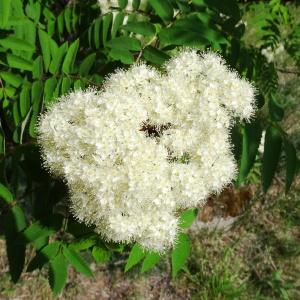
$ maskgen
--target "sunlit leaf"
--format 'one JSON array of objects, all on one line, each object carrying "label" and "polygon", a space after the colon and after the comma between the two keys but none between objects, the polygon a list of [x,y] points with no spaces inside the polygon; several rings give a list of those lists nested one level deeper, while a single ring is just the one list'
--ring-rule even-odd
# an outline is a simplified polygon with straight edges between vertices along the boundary
[{"label": "sunlit leaf", "polygon": [[172,277],[175,278],[177,274],[185,265],[187,261],[188,257],[190,253],[190,242],[187,235],[183,233],[182,233],[178,235],[178,236],[175,247],[172,251]]},{"label": "sunlit leaf", "polygon": [[131,251],[128,258],[127,262],[125,266],[125,273],[137,264],[144,258],[146,254],[141,247],[137,244],[135,244],[131,250]]}]

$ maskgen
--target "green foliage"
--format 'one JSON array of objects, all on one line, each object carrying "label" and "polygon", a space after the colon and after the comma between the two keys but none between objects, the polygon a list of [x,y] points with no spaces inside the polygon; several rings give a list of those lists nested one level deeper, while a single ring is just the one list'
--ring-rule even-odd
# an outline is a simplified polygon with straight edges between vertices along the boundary
[{"label": "green foliage", "polygon": [[154,10],[157,14],[162,20],[168,21],[172,20],[173,14],[173,8],[169,1],[170,0],[149,0],[150,5],[152,6]]},{"label": "green foliage", "polygon": [[20,244],[24,244],[28,242],[33,242],[44,237],[47,237],[54,233],[56,231],[53,229],[42,226],[41,225],[39,222],[36,222],[32,224],[23,231],[17,235],[15,242],[16,245]]},{"label": "green foliage", "polygon": [[281,152],[282,144],[282,139],[281,135],[279,131],[276,127],[272,126],[268,127],[266,131],[264,151],[262,165],[262,174],[263,188],[265,192],[267,191],[271,183],[275,173],[279,160]]},{"label": "green foliage", "polygon": [[87,276],[93,276],[93,274],[86,262],[83,259],[80,255],[75,252],[75,250],[69,248],[65,246],[64,245],[63,252],[63,253],[65,257],[69,262],[78,272],[82,273]]},{"label": "green foliage", "polygon": [[137,244],[135,244],[132,249],[129,255],[127,262],[125,266],[125,272],[126,272],[141,261],[145,256],[146,254],[142,248]]},{"label": "green foliage", "polygon": [[179,222],[181,228],[186,228],[190,227],[193,222],[194,222],[198,215],[198,210],[196,209],[190,209],[183,212],[180,217]]},{"label": "green foliage", "polygon": [[9,204],[10,203],[13,201],[13,196],[9,190],[2,184],[0,182],[0,196],[5,202]]},{"label": "green foliage", "polygon": [[13,282],[17,282],[23,270],[25,261],[25,245],[15,245],[14,241],[19,232],[20,232],[26,227],[26,223],[24,214],[22,209],[18,206],[13,206],[9,211],[5,219],[5,229],[6,227],[5,233],[7,252],[9,267],[11,278]]},{"label": "green foliage", "polygon": [[92,251],[92,255],[95,260],[97,263],[104,262],[108,261],[110,258],[111,254],[109,250],[105,247],[102,245],[97,245],[93,247]]},{"label": "green foliage", "polygon": [[60,293],[64,286],[65,286],[68,274],[67,273],[67,267],[68,265],[62,253],[58,253],[54,258],[50,260],[49,265],[49,282],[51,287],[54,294],[57,295]]},{"label": "green foliage", "polygon": [[172,261],[172,277],[175,278],[178,272],[185,267],[188,258],[190,253],[190,242],[187,235],[182,233],[178,236],[176,244],[173,250],[172,251],[171,257]]},{"label": "green foliage", "polygon": [[262,129],[259,120],[255,120],[250,123],[245,124],[245,125],[242,129],[242,148],[240,160],[240,168],[237,183],[242,184],[245,180],[253,165],[257,154],[261,139],[262,133]]},{"label": "green foliage", "polygon": [[[264,192],[268,190],[281,159],[286,163],[286,192],[288,192],[298,171],[299,161],[294,145],[281,126],[285,111],[284,100],[278,96],[278,77],[275,64],[269,61],[261,54],[261,50],[270,47],[274,49],[282,42],[298,66],[300,66],[300,54],[299,50],[300,32],[299,22],[294,22],[285,6],[278,0],[273,0],[266,4],[261,3],[240,5],[237,1],[197,0],[190,1],[180,0],[150,0],[146,8],[140,8],[140,1],[133,1],[133,11],[126,9],[127,1],[119,1],[119,7],[103,15],[96,1],[66,1],[58,6],[55,0],[0,0],[0,154],[0,207],[5,217],[5,234],[10,272],[13,282],[18,280],[24,268],[25,250],[30,242],[36,252],[26,271],[49,266],[49,281],[54,293],[58,295],[66,283],[68,264],[72,265],[76,270],[88,276],[93,275],[79,251],[89,252],[97,263],[107,262],[130,252],[124,271],[128,271],[141,262],[141,273],[147,272],[164,258],[157,253],[143,251],[137,244],[130,250],[127,245],[110,243],[93,233],[93,228],[79,223],[68,214],[67,189],[64,183],[49,176],[42,166],[36,140],[36,125],[42,111],[55,102],[57,98],[75,89],[88,87],[101,88],[104,77],[120,67],[126,67],[140,60],[159,68],[181,47],[192,46],[200,51],[208,49],[217,50],[240,75],[252,81],[258,90],[258,114],[248,122],[236,125],[231,131],[235,157],[239,167],[237,186],[246,182],[256,160],[262,162],[262,180]],[[177,245],[164,256],[171,257],[172,273],[174,279],[181,269],[186,271],[186,264],[190,251],[190,244],[187,236],[183,231],[179,233]],[[251,46],[245,42],[245,26],[242,21],[244,14],[255,7],[258,11],[261,5],[267,5],[267,15],[254,18],[254,24],[260,41],[257,47]],[[180,219],[180,230],[184,230],[190,226],[197,216],[197,210],[189,210],[182,213]],[[290,24],[293,29],[284,41],[279,29],[282,24]],[[265,148],[261,159],[258,150],[263,130],[266,130]]]},{"label": "green foliage", "polygon": [[298,170],[298,166],[299,162],[297,159],[296,149],[295,148],[292,143],[285,139],[284,142],[284,149],[286,157],[286,188],[285,186],[286,193],[288,192],[290,188],[296,174]]},{"label": "green foliage", "polygon": [[49,261],[53,259],[57,254],[60,248],[61,244],[60,242],[56,241],[57,242],[49,243],[49,244],[38,251],[35,257],[32,259],[27,268],[27,271],[32,271],[38,268],[40,269],[42,268],[44,264],[49,263]]},{"label": "green foliage", "polygon": [[142,273],[146,272],[152,268],[158,263],[161,258],[161,257],[158,253],[152,252],[151,252],[147,254],[143,262],[141,269],[141,273]]}]

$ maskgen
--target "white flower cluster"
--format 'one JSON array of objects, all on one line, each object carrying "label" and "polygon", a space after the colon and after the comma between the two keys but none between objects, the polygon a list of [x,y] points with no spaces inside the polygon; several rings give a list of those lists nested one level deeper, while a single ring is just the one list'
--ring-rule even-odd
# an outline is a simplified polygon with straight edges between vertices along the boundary
[{"label": "white flower cluster", "polygon": [[250,118],[254,111],[254,89],[249,83],[227,68],[220,56],[213,53],[205,53],[198,55],[196,51],[187,49],[181,52],[167,63],[163,74],[144,64],[133,65],[128,71],[119,70],[107,79],[102,91],[98,92],[94,90],[77,91],[63,97],[41,117],[38,130],[45,163],[52,173],[62,176],[69,186],[72,213],[81,221],[95,225],[96,231],[109,240],[117,242],[137,242],[146,249],[163,251],[174,244],[179,225],[178,212],[183,209],[203,205],[210,194],[218,192],[235,178],[236,169],[229,139],[229,130],[235,118]]}]

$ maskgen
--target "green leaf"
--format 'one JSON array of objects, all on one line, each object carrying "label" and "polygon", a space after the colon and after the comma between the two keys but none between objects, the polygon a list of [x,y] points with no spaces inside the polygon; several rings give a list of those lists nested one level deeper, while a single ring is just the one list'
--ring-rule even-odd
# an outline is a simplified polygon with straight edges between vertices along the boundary
[{"label": "green leaf", "polygon": [[178,239],[176,244],[172,252],[171,258],[172,262],[172,277],[175,278],[177,274],[185,265],[187,261],[188,257],[190,253],[190,242],[187,235],[183,233],[178,234]]},{"label": "green leaf", "polygon": [[296,150],[293,144],[287,140],[285,140],[284,143],[284,148],[286,159],[286,173],[285,188],[285,192],[288,193],[288,191],[289,191],[295,176],[297,172],[297,166],[298,158],[297,160]]},{"label": "green leaf", "polygon": [[124,37],[118,37],[111,40],[106,43],[106,46],[110,48],[114,48],[114,49],[138,51],[141,50],[141,42],[135,38],[122,36]]},{"label": "green leaf", "polygon": [[5,215],[5,220],[4,224],[6,241],[7,255],[9,264],[9,268],[11,276],[13,282],[17,282],[23,270],[25,259],[25,249],[26,251],[25,245],[15,245],[14,240],[18,232],[22,231],[26,226],[25,216],[22,209],[16,205],[11,208],[6,216]]},{"label": "green leaf", "polygon": [[97,237],[94,235],[89,235],[85,237],[83,237],[81,238],[76,240],[69,245],[69,249],[76,250],[85,250],[93,246],[97,243]]},{"label": "green leaf", "polygon": [[49,67],[51,58],[50,45],[50,38],[47,33],[42,30],[38,30],[38,34],[43,58],[45,70],[47,72]]},{"label": "green leaf", "polygon": [[146,36],[152,36],[156,33],[156,29],[154,25],[152,23],[148,22],[131,22],[127,24],[122,26],[122,29],[128,31]]},{"label": "green leaf", "polygon": [[78,79],[78,81],[77,79],[74,83],[74,90],[83,90],[85,88],[85,84],[83,80]]},{"label": "green leaf", "polygon": [[282,139],[280,131],[276,128],[271,126],[267,128],[265,138],[264,150],[262,162],[262,177],[263,189],[265,193],[266,193],[273,179],[279,160],[281,152],[282,144]]},{"label": "green leaf", "polygon": [[0,125],[0,155],[5,155],[5,135],[3,130]]},{"label": "green leaf", "polygon": [[5,89],[5,93],[7,97],[8,98],[12,99],[15,95],[16,89],[14,87],[10,86],[6,86]]},{"label": "green leaf", "polygon": [[110,258],[110,253],[108,249],[103,246],[96,245],[98,246],[94,246],[92,250],[92,255],[95,260],[97,263],[104,262],[108,261]]},{"label": "green leaf", "polygon": [[25,118],[30,109],[30,88],[24,86],[20,94],[19,103],[19,107],[22,119],[23,118]]},{"label": "green leaf", "polygon": [[34,111],[38,111],[39,107],[39,104],[42,98],[43,92],[43,85],[42,81],[35,81],[32,85],[31,93],[31,97]]},{"label": "green leaf", "polygon": [[17,88],[23,83],[23,79],[20,75],[14,74],[11,72],[7,72],[3,71],[1,72],[0,73],[0,77],[7,83]]},{"label": "green leaf", "polygon": [[56,87],[57,83],[57,79],[54,77],[47,79],[45,83],[44,90],[44,101],[45,105],[48,105],[51,101],[53,97],[54,91]]},{"label": "green leaf", "polygon": [[169,1],[167,0],[149,0],[150,5],[152,6],[158,16],[162,19],[166,21],[168,21],[172,20],[174,12],[173,13],[173,8]]},{"label": "green leaf", "polygon": [[71,84],[72,82],[70,78],[68,77],[64,77],[62,81],[61,92],[62,96],[63,95],[67,94],[70,90],[71,88]]},{"label": "green leaf", "polygon": [[232,152],[237,163],[238,162],[239,164],[241,156],[242,152],[242,144],[243,140],[242,127],[238,124],[237,124],[231,128],[230,133],[230,139],[232,146]]},{"label": "green leaf", "polygon": [[108,34],[111,23],[113,19],[113,17],[112,13],[108,13],[102,17],[102,39],[103,45],[105,45],[108,38]]},{"label": "green leaf", "polygon": [[94,85],[100,85],[103,81],[104,78],[100,75],[96,74],[93,74],[91,78],[89,79],[94,83],[96,84]]},{"label": "green leaf", "polygon": [[132,2],[132,6],[134,10],[138,10],[140,5],[140,0],[133,0]]},{"label": "green leaf", "polygon": [[115,16],[114,21],[112,26],[111,35],[112,38],[115,38],[119,29],[123,23],[125,15],[125,14],[121,12],[119,13]]},{"label": "green leaf", "polygon": [[34,2],[29,4],[26,6],[26,14],[37,23],[39,22],[41,11],[41,4],[38,2]]},{"label": "green leaf", "polygon": [[33,77],[34,79],[38,79],[42,77],[43,73],[43,61],[41,56],[39,56],[34,60],[33,65],[33,70],[32,68]]},{"label": "green leaf", "polygon": [[15,205],[9,211],[6,217],[5,222],[6,226],[5,227],[5,234],[8,239],[15,239],[18,233],[22,231],[26,226],[25,216],[23,211],[19,206]]},{"label": "green leaf", "polygon": [[61,11],[61,12],[57,18],[57,25],[59,36],[62,37],[64,30],[64,11]]},{"label": "green leaf", "polygon": [[174,27],[162,29],[159,33],[159,37],[162,43],[166,45],[176,45],[193,46],[197,47],[200,46],[207,45],[208,41],[199,34],[199,33],[188,30],[186,30],[183,28],[179,28],[174,26]]},{"label": "green leaf", "polygon": [[159,254],[155,252],[151,252],[147,254],[144,260],[142,265],[141,272],[142,273],[146,272],[155,266],[161,258]]},{"label": "green leaf", "polygon": [[93,54],[88,55],[82,62],[79,69],[79,72],[81,76],[87,76],[89,73],[95,61],[96,57],[96,53],[91,53]]},{"label": "green leaf", "polygon": [[184,14],[186,14],[190,13],[192,8],[191,9],[190,2],[191,1],[187,2],[189,1],[176,0],[176,4],[178,5],[178,9]]},{"label": "green leaf", "polygon": [[125,245],[125,244],[110,242],[110,243],[108,242],[104,244],[106,245],[105,246],[110,250],[114,252],[117,252],[122,253],[124,251]]},{"label": "green leaf", "polygon": [[135,244],[132,249],[129,255],[127,262],[125,266],[125,272],[126,272],[131,269],[131,268],[137,264],[144,258],[146,254],[141,247],[137,244]]},{"label": "green leaf", "polygon": [[12,0],[0,0],[0,28],[2,28],[6,26],[9,16],[11,1]]},{"label": "green leaf", "polygon": [[[101,35],[100,32],[101,18],[97,18],[99,19],[96,19],[94,23],[93,30],[94,44],[96,49],[98,49],[100,46],[100,39]],[[89,35],[90,34],[89,40],[89,44],[91,44],[91,39],[92,41],[91,34],[92,34],[90,31]]]},{"label": "green leaf", "polygon": [[53,99],[55,99],[59,97],[60,96],[60,92],[63,79],[63,77],[60,77],[58,80],[58,81],[57,85],[53,94]]},{"label": "green leaf", "polygon": [[77,39],[77,40],[73,42],[69,48],[63,63],[62,70],[64,73],[69,74],[73,72],[74,66],[75,61],[77,53],[79,46],[79,39]]},{"label": "green leaf", "polygon": [[10,67],[19,69],[28,71],[32,71],[32,64],[31,62],[20,57],[12,54],[7,54],[7,60],[8,64]]},{"label": "green leaf", "polygon": [[33,46],[28,42],[24,40],[10,36],[4,39],[0,39],[0,45],[5,48],[8,49],[16,50],[21,51],[25,51],[34,52],[35,50],[34,46]]},{"label": "green leaf", "polygon": [[38,115],[39,114],[42,100],[43,90],[43,83],[40,81],[35,81],[32,85],[31,95],[32,103],[32,114],[29,126],[29,133],[31,137],[35,138],[36,136],[36,126]]},{"label": "green leaf", "polygon": [[67,269],[68,264],[67,263],[63,255],[64,254],[59,253],[56,257],[51,260],[50,259],[49,268],[49,283],[52,290],[55,295],[58,295],[66,284],[67,276],[68,276]]},{"label": "green leaf", "polygon": [[143,54],[143,58],[149,62],[155,64],[159,66],[163,64],[168,60],[170,59],[170,56],[169,56],[165,53],[162,51],[151,46],[148,46],[144,49]]},{"label": "green leaf", "polygon": [[198,213],[198,210],[196,209],[189,209],[185,211],[180,215],[179,224],[179,226],[182,228],[186,228],[190,227],[197,217]]},{"label": "green leaf", "polygon": [[37,252],[36,256],[32,259],[28,266],[27,271],[28,272],[30,272],[38,268],[40,269],[47,263],[56,256],[59,250],[59,248],[61,244],[59,241],[55,241],[42,248],[41,250]]},{"label": "green leaf", "polygon": [[128,2],[127,0],[118,0],[118,4],[121,9],[123,9],[127,6]]},{"label": "green leaf", "polygon": [[134,58],[132,54],[128,50],[124,49],[113,48],[109,53],[110,57],[115,60],[120,60],[122,63],[127,64],[132,64],[134,62]]},{"label": "green leaf", "polygon": [[50,42],[49,40],[50,46],[50,52],[52,60],[56,58],[58,54],[59,48],[57,44],[54,40],[50,38]]},{"label": "green leaf", "polygon": [[49,243],[49,237],[47,236],[43,237],[43,236],[40,238],[36,239],[33,243],[34,248],[37,250],[39,250],[44,247]]},{"label": "green leaf", "polygon": [[240,164],[240,168],[237,182],[239,186],[244,182],[255,161],[258,150],[260,144],[262,133],[262,128],[258,119],[257,119],[249,123],[247,123],[243,129],[242,153]]},{"label": "green leaf", "polygon": [[16,100],[13,104],[13,116],[14,122],[16,126],[17,127],[21,121],[21,118],[19,110],[19,106],[17,101]]},{"label": "green leaf", "polygon": [[213,44],[213,45],[221,43],[226,44],[227,40],[220,34],[218,30],[209,24],[203,22],[200,15],[196,13],[187,16],[178,20],[170,27],[162,29],[159,33],[160,40],[163,44],[170,45],[176,45],[193,46],[202,47],[209,44]]},{"label": "green leaf", "polygon": [[279,105],[275,96],[276,95],[271,95],[271,96],[268,103],[270,115],[272,120],[275,121],[280,121],[282,120],[284,116],[284,112],[283,108]]},{"label": "green leaf", "polygon": [[30,115],[32,110],[32,107],[31,107],[28,112],[21,124],[20,132],[19,143],[22,144],[23,142],[23,138],[25,130],[26,127],[29,120]]},{"label": "green leaf", "polygon": [[56,49],[54,43],[51,43],[52,47],[51,46],[52,55],[51,53],[52,58],[51,65],[50,63],[49,70],[51,74],[56,74],[59,70],[61,66],[62,60],[63,62],[64,57],[68,50],[68,44],[66,41],[61,47]]},{"label": "green leaf", "polygon": [[22,232],[18,234],[18,235],[15,241],[15,244],[24,244],[29,242],[33,242],[40,238],[45,237],[47,237],[56,232],[55,231],[55,230],[43,226],[38,222],[36,222],[32,224]]},{"label": "green leaf", "polygon": [[0,183],[0,197],[8,204],[12,202],[14,198],[12,194],[4,185]]},{"label": "green leaf", "polygon": [[93,276],[93,274],[86,262],[83,259],[83,258],[72,249],[69,248],[65,246],[64,247],[63,253],[66,258],[77,271],[86,275],[87,276]]},{"label": "green leaf", "polygon": [[71,34],[72,30],[71,32],[71,12],[72,12],[70,7],[68,6],[67,6],[64,11],[64,17],[66,28],[68,33]]}]

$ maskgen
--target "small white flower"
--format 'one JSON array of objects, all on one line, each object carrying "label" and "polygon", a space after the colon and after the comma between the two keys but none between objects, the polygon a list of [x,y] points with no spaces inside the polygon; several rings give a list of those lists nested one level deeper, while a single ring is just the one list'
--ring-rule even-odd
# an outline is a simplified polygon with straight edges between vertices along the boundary
[{"label": "small white flower", "polygon": [[242,79],[234,72],[228,69],[220,56],[210,52],[199,55],[193,50],[184,50],[166,64],[164,73],[160,73],[144,64],[135,65],[126,71],[119,70],[105,81],[103,90],[99,92],[92,89],[84,91],[76,91],[62,97],[41,117],[38,128],[39,138],[45,164],[53,174],[63,177],[69,186],[71,209],[75,217],[87,224],[95,225],[96,231],[109,240],[117,242],[139,242],[144,248],[163,252],[174,245],[178,228],[178,213],[181,209],[203,205],[210,194],[218,192],[233,180],[236,172],[236,168],[229,141],[229,130],[235,117],[249,119],[254,111],[254,89],[246,80]]}]

